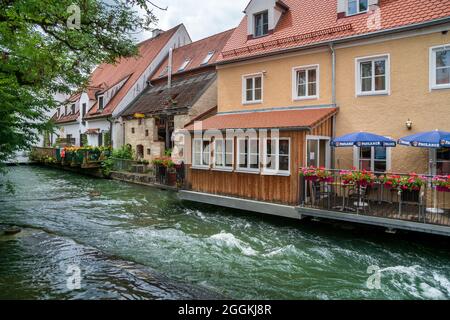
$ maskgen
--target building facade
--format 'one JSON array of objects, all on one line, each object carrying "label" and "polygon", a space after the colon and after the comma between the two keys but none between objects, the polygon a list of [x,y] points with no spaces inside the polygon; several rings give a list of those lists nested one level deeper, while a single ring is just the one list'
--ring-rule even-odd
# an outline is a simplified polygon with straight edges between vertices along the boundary
[{"label": "building facade", "polygon": [[[192,148],[188,184],[191,191],[293,205],[299,204],[299,167],[310,166],[346,169],[358,168],[381,172],[391,171],[450,174],[450,149],[428,150],[400,147],[392,149],[378,148],[331,149],[330,142],[334,137],[354,132],[365,131],[397,139],[414,133],[438,129],[450,132],[450,34],[450,6],[444,1],[434,0],[425,2],[416,0],[399,1],[367,0],[284,1],[252,0],[245,11],[245,16],[224,47],[218,63],[218,115],[203,121],[200,127],[189,126]],[[224,135],[230,129],[236,133],[221,139],[207,132],[214,130]],[[260,129],[279,131],[273,139]],[[237,130],[244,131],[243,135],[236,135]],[[429,170],[430,159],[435,163]],[[224,166],[224,158],[230,159]]]},{"label": "building facade", "polygon": [[183,24],[167,31],[155,30],[152,38],[138,44],[139,53],[137,57],[125,58],[120,59],[116,64],[103,64],[97,67],[92,74],[88,87],[69,98],[67,104],[61,107],[55,114],[53,118],[59,128],[59,137],[72,145],[78,146],[85,145],[94,146],[111,145],[117,148],[123,144],[123,139],[121,123],[114,118],[114,113],[123,111],[146,87],[148,78],[152,76],[159,66],[167,57],[169,50],[192,42]]},{"label": "building facade", "polygon": [[[123,125],[123,133],[125,144],[130,145],[135,152],[137,158],[151,160],[163,156],[167,153],[172,153],[172,157],[179,161],[184,161],[184,148],[176,141],[177,131],[182,129],[193,120],[198,120],[216,113],[217,107],[217,88],[216,61],[233,30],[229,30],[175,49],[171,53],[149,80],[150,86],[122,112],[121,117]],[[175,152],[171,152],[176,145]]]}]

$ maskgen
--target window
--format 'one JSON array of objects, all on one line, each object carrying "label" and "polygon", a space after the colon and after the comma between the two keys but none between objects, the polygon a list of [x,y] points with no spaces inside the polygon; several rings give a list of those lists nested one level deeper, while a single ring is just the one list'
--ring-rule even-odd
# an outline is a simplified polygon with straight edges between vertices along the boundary
[{"label": "window", "polygon": [[214,142],[214,167],[218,169],[225,169],[232,170],[234,161],[234,139],[216,139]]},{"label": "window", "polygon": [[347,11],[347,15],[353,15],[367,12],[368,10],[368,0],[348,0]]},{"label": "window", "polygon": [[148,137],[149,135],[149,130],[147,130],[149,129],[145,130],[145,136]]},{"label": "window", "polygon": [[287,138],[277,138],[272,139],[268,138],[270,139],[266,139],[264,147],[264,172],[271,174],[290,174],[290,140]]},{"label": "window", "polygon": [[259,172],[259,139],[244,138],[246,139],[240,138],[238,141],[238,163],[237,168],[241,171],[250,171]]},{"label": "window", "polygon": [[389,170],[390,149],[383,147],[362,147],[360,148],[355,148],[356,152],[355,166],[361,170],[365,170],[375,172],[385,172]]},{"label": "window", "polygon": [[389,56],[381,56],[379,57],[367,58],[363,58],[357,59],[357,72],[356,70],[357,78],[357,95],[368,95],[385,94],[389,94]]},{"label": "window", "polygon": [[201,65],[205,65],[208,64],[211,59],[215,53],[215,51],[210,51],[204,59],[201,64]]},{"label": "window", "polygon": [[75,114],[76,106],[76,104],[72,104],[71,107],[71,113],[74,114]]},{"label": "window", "polygon": [[431,89],[441,89],[450,88],[450,43],[449,45],[433,48],[431,49],[430,74],[430,85]]},{"label": "window", "polygon": [[254,36],[256,37],[260,37],[268,34],[269,22],[268,15],[268,11],[266,11],[254,15],[254,22],[255,26],[254,31]]},{"label": "window", "polygon": [[260,103],[262,102],[262,97],[263,83],[262,76],[263,75],[259,74],[258,75],[254,75],[244,76],[243,79],[243,104]]},{"label": "window", "polygon": [[178,70],[178,72],[184,71],[189,63],[190,63],[191,60],[190,59],[186,59],[183,63]]},{"label": "window", "polygon": [[436,150],[436,174],[439,175],[450,175],[450,148],[441,148]]},{"label": "window", "polygon": [[84,117],[86,113],[87,109],[86,111],[87,106],[86,103],[83,103],[82,106],[82,117]]},{"label": "window", "polygon": [[193,166],[196,167],[205,168],[209,168],[210,162],[210,141],[206,140],[198,139],[194,139],[193,144]]},{"label": "window", "polygon": [[142,119],[138,119],[138,125],[141,126],[142,124]]},{"label": "window", "polygon": [[310,99],[314,99],[319,97],[319,65],[310,66],[294,68],[293,77],[293,100]]},{"label": "window", "polygon": [[98,108],[99,110],[103,110],[104,108],[104,96],[102,95],[98,97]]},{"label": "window", "polygon": [[67,105],[65,105],[64,108],[64,115],[67,115],[68,113]]},{"label": "window", "polygon": [[147,148],[147,155],[151,155],[151,149],[149,148]]},{"label": "window", "polygon": [[101,146],[103,146],[103,134],[101,131],[98,135],[98,144],[99,148]]},{"label": "window", "polygon": [[131,133],[134,134],[135,134],[135,128],[131,128]]}]

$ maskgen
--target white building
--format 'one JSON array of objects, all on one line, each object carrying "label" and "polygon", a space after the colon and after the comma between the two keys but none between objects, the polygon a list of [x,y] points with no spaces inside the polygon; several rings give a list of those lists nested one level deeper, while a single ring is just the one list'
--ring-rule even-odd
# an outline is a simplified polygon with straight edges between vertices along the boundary
[{"label": "white building", "polygon": [[87,145],[94,146],[111,145],[115,148],[123,145],[123,134],[122,123],[118,120],[114,120],[113,115],[121,112],[147,87],[149,79],[168,55],[170,48],[176,48],[192,42],[185,26],[181,24],[168,31],[155,30],[151,38],[139,44],[139,55],[136,57],[120,59],[116,64],[102,64],[95,69],[91,76],[90,83],[87,89],[74,95],[68,99],[66,104],[58,109],[53,117],[59,129],[58,136],[72,145],[78,146]]}]

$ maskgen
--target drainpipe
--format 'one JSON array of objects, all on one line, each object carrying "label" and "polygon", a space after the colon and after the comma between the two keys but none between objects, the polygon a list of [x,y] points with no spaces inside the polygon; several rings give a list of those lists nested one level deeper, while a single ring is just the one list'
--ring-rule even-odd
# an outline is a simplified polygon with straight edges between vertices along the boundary
[{"label": "drainpipe", "polygon": [[110,135],[109,143],[112,148],[113,146],[113,119],[109,118],[107,118],[107,120],[110,124],[110,132],[109,137]]},{"label": "drainpipe", "polygon": [[[336,91],[336,53],[335,48],[333,43],[330,44],[330,45],[332,64],[332,103],[335,108],[337,104]],[[331,168],[334,169],[336,168],[336,161],[335,148],[331,148]],[[336,115],[334,115],[332,121],[332,138],[333,140],[336,136]]]}]

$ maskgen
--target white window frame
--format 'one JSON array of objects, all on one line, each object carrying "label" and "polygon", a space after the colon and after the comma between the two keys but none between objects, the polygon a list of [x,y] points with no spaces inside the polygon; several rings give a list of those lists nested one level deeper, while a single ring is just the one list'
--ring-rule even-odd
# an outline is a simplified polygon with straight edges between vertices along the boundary
[{"label": "white window frame", "polygon": [[[229,139],[226,138],[222,139],[215,139],[214,142],[214,150],[213,165],[213,169],[217,171],[233,171],[234,165],[234,160],[235,156],[234,149],[234,139]],[[217,142],[221,140],[224,144],[223,143],[222,155],[224,162],[225,166],[219,166],[216,164],[217,146]],[[226,147],[226,141],[231,141],[231,151],[232,161],[231,166],[227,166],[226,163],[226,154],[227,156]]]},{"label": "white window frame", "polygon": [[[259,174],[261,170],[261,150],[260,139],[258,138],[251,138],[248,137],[244,138],[237,138],[237,145],[236,166],[236,172],[250,173]],[[239,142],[243,140],[248,140],[249,142],[247,157],[247,167],[245,168],[241,168],[240,165],[240,159],[241,151],[240,149],[241,143]],[[258,168],[251,168],[251,162],[250,164],[251,156],[251,155],[255,155],[255,153],[251,153],[250,142],[251,141],[257,141],[258,149]]]},{"label": "white window frame", "polygon": [[450,89],[450,82],[449,84],[445,84],[439,85],[436,83],[436,51],[440,51],[441,49],[446,50],[450,50],[450,44],[445,44],[447,45],[443,45],[435,46],[430,48],[430,61],[429,63],[430,67],[429,71],[430,79],[429,81],[430,85],[430,91],[435,90],[446,89]]},{"label": "white window frame", "polygon": [[[253,34],[254,38],[258,38],[266,36],[269,34],[270,20],[269,10],[265,10],[263,11],[253,14]],[[267,14],[268,21],[267,28],[267,33],[264,33],[264,19],[263,17],[261,28],[261,34],[259,35],[258,36],[256,32],[257,30],[256,20],[257,22],[257,16],[264,15]]]},{"label": "white window frame", "polygon": [[[304,147],[305,158],[305,164],[307,164],[309,160],[308,149],[308,145],[310,140],[315,140],[319,145],[321,140],[323,140],[327,141],[325,151],[325,156],[324,154],[325,160],[325,167],[327,168],[331,168],[331,148],[330,144],[331,138],[327,136],[323,136],[307,135],[306,138],[306,143]],[[318,148],[316,156],[318,160],[319,159],[323,156],[320,152],[320,148]]]},{"label": "white window frame", "polygon": [[177,71],[177,72],[181,72],[185,70],[190,63],[191,61],[191,59],[185,59],[183,63],[179,68]]},{"label": "white window frame", "polygon": [[[291,176],[291,138],[289,137],[279,137],[277,138],[265,138],[263,144],[264,142],[263,149],[263,165],[262,174],[265,175]],[[279,170],[280,161],[279,163],[280,156],[279,151],[279,144],[281,140],[287,140],[289,144],[288,164],[288,170]],[[275,169],[267,169],[266,167],[268,158],[267,153],[267,140],[276,140],[275,149],[275,157],[276,155],[275,164]]]},{"label": "white window frame", "polygon": [[[292,70],[292,97],[293,101],[309,100],[314,99],[319,99],[320,95],[320,64],[313,64],[315,65],[310,65],[295,67]],[[297,73],[300,71],[306,71],[306,90],[307,96],[298,96],[298,80]],[[316,95],[309,95],[309,70],[316,70]]]},{"label": "white window frame", "polygon": [[[260,73],[249,74],[245,75],[242,76],[242,104],[244,105],[259,104],[263,103],[264,98],[264,75],[261,71]],[[257,78],[260,77],[261,79],[261,99],[259,100],[255,100],[255,78]],[[253,82],[253,100],[249,101],[247,99],[247,80],[249,79],[253,79],[252,84]]]},{"label": "white window frame", "polygon": [[[362,96],[385,95],[390,95],[390,54],[381,54],[379,55],[363,57],[359,57],[355,59],[355,86],[356,96]],[[374,62],[377,60],[382,60],[383,58],[386,62],[385,71],[386,86],[385,90],[375,90],[375,77]],[[361,71],[360,64],[364,62],[372,62],[372,91],[362,91]]]},{"label": "white window frame", "polygon": [[[209,170],[211,165],[211,148],[212,142],[208,139],[201,139],[197,138],[192,140],[192,168],[194,169],[198,169]],[[209,161],[209,165],[204,165],[203,163],[204,155],[203,142],[206,142],[204,141],[209,142],[209,158],[208,156]],[[200,147],[201,145],[200,152],[200,160],[201,164],[195,164],[194,162],[195,154],[199,152],[195,152],[195,145],[197,141],[200,141]]]},{"label": "white window frame", "polygon": [[[360,160],[361,148],[355,146],[353,149],[353,157],[354,167],[359,170],[360,170]],[[386,150],[386,173],[390,171],[391,170],[392,154],[392,148],[387,147]],[[372,148],[371,155],[371,169],[372,173],[374,171],[375,161],[375,147],[370,147]]]},{"label": "white window frame", "polygon": [[[98,108],[99,110],[103,110],[105,107],[105,98],[104,94],[100,95],[99,95],[97,99],[98,103]],[[102,99],[103,104],[101,107],[100,104],[100,99]]]},{"label": "white window frame", "polygon": [[367,9],[364,11],[360,11],[359,1],[361,0],[356,0],[357,2],[357,12],[355,13],[349,13],[349,4],[350,0],[346,0],[346,16],[353,16],[361,14],[366,13],[369,11],[370,1],[368,0],[368,2]]}]

